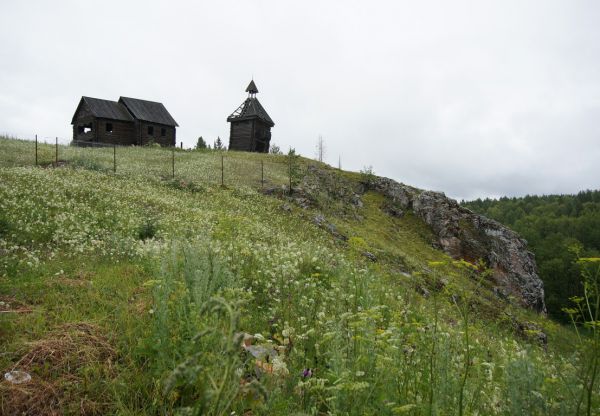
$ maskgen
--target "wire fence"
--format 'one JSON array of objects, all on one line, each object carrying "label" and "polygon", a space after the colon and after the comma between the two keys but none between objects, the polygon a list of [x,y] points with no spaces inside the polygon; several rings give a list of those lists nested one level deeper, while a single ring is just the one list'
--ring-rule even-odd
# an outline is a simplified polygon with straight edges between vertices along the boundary
[{"label": "wire fence", "polygon": [[195,150],[172,147],[146,146],[123,146],[112,144],[35,136],[34,140],[18,140],[7,138],[0,138],[0,167],[26,166],[55,167],[66,166],[126,175],[139,175],[225,186],[249,186],[253,188],[281,187],[289,189],[306,171],[302,172],[298,158],[292,155],[278,155],[209,150]]}]

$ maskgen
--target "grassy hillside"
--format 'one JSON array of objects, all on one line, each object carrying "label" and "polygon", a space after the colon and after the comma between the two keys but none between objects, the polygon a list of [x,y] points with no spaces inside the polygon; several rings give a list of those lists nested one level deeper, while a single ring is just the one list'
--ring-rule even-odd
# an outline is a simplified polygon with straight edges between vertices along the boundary
[{"label": "grassy hillside", "polygon": [[[0,370],[25,370],[33,378],[26,384],[0,383],[0,414],[208,414],[285,415],[294,414],[401,415],[450,414],[572,414],[598,411],[598,385],[591,385],[591,402],[586,392],[589,335],[579,345],[572,331],[499,299],[487,288],[484,269],[464,262],[455,262],[432,246],[433,237],[427,226],[409,213],[399,218],[385,214],[383,196],[370,191],[352,204],[353,188],[360,186],[361,174],[337,171],[301,158],[293,173],[298,184],[318,183],[318,197],[307,202],[301,193],[288,197],[281,192],[289,170],[285,157],[227,152],[225,163],[232,167],[225,187],[219,186],[221,154],[176,151],[176,179],[171,178],[168,162],[173,153],[162,149],[117,148],[121,168],[111,172],[111,152],[61,147],[59,167],[51,167],[52,147],[40,147],[50,155],[44,167],[32,167],[31,142],[0,140]],[[261,161],[266,173],[267,194],[260,192],[261,182],[256,173]],[[547,345],[540,343],[542,330],[548,337]],[[328,182],[316,178],[325,171]]]},{"label": "grassy hillside", "polygon": [[549,314],[556,319],[566,321],[570,318],[561,310],[569,304],[569,298],[583,295],[583,282],[581,278],[581,271],[576,261],[577,252],[582,257],[598,257],[600,253],[600,191],[585,191],[575,195],[528,196],[521,198],[508,198],[479,200],[463,203],[466,207],[509,226],[526,238],[532,250],[535,254],[540,274],[545,286],[546,302]]}]

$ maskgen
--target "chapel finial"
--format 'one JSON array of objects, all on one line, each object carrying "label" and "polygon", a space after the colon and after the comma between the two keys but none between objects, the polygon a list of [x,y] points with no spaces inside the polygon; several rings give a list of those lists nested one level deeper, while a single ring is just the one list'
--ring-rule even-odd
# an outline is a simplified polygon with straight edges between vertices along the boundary
[{"label": "chapel finial", "polygon": [[247,92],[252,96],[259,92],[256,86],[256,85],[252,79],[250,83],[246,89],[246,93]]}]

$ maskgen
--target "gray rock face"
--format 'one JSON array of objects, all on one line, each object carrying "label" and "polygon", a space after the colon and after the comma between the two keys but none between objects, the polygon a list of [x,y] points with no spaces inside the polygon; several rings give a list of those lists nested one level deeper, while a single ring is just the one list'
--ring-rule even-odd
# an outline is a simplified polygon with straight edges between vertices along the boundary
[{"label": "gray rock face", "polygon": [[335,225],[327,221],[324,215],[318,214],[314,217],[313,221],[316,225],[324,229],[336,238],[337,238],[343,241],[347,241],[348,237],[340,233]]},{"label": "gray rock face", "polygon": [[484,260],[493,271],[493,278],[497,286],[497,291],[504,297],[512,296],[525,306],[540,312],[545,312],[543,283],[538,275],[534,256],[527,248],[527,242],[512,230],[495,221],[474,213],[470,210],[459,205],[455,200],[448,198],[442,193],[423,191],[404,185],[387,178],[377,178],[372,185],[374,189],[386,196],[397,209],[404,211],[410,209],[431,227],[438,240],[437,242],[444,251],[456,260],[460,258],[470,261]]}]

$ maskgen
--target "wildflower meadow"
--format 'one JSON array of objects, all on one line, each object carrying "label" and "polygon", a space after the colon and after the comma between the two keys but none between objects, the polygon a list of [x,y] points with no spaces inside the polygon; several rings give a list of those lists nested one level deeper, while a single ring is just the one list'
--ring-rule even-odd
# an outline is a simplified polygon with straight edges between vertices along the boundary
[{"label": "wildflower meadow", "polygon": [[[484,265],[455,261],[432,246],[428,227],[413,216],[391,217],[381,210],[381,196],[370,192],[351,215],[334,207],[300,206],[290,197],[263,194],[260,179],[243,180],[262,158],[275,165],[277,155],[231,155],[239,179],[224,185],[205,179],[217,170],[221,160],[206,152],[181,152],[176,179],[156,172],[152,159],[169,155],[161,149],[123,149],[130,167],[114,172],[87,161],[85,150],[60,166],[35,167],[23,157],[31,143],[0,138],[0,367],[6,372],[19,370],[31,374],[31,381],[23,384],[0,383],[0,414],[243,415],[599,415],[598,261],[585,259],[586,297],[565,305],[574,325],[559,324],[492,293]],[[270,175],[271,187],[286,186],[286,162]],[[344,240],[313,221],[323,211]],[[344,181],[360,181],[360,175],[340,171]],[[531,323],[529,330],[519,331],[514,323]],[[539,331],[547,335],[547,343],[539,342]],[[312,162],[300,158],[300,168]]]}]

